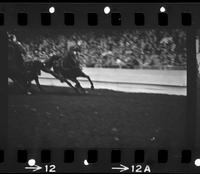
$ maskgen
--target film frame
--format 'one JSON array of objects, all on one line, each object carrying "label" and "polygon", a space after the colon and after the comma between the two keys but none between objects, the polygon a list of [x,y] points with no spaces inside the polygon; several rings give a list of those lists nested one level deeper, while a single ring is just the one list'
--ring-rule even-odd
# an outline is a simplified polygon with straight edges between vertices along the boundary
[{"label": "film frame", "polygon": [[[162,30],[163,28],[168,30],[176,28],[181,28],[186,32],[187,38],[187,118],[187,122],[185,135],[185,144],[181,147],[172,148],[168,149],[164,148],[155,149],[144,147],[122,148],[118,147],[108,148],[99,148],[94,147],[90,148],[63,148],[59,149],[48,147],[40,147],[33,149],[30,147],[19,149],[18,148],[10,150],[5,132],[7,132],[7,120],[6,116],[7,110],[7,81],[5,65],[8,59],[3,59],[1,70],[2,79],[1,102],[2,107],[0,112],[5,114],[1,120],[1,134],[2,150],[0,151],[1,157],[0,171],[4,172],[26,172],[24,169],[28,159],[35,158],[39,166],[45,166],[43,164],[56,165],[56,172],[83,173],[87,172],[96,173],[107,173],[120,172],[111,169],[115,166],[122,164],[129,167],[133,165],[140,164],[143,166],[150,165],[151,172],[184,173],[199,173],[199,168],[194,165],[194,160],[199,158],[199,125],[197,95],[197,80],[196,57],[196,39],[199,28],[199,4],[147,4],[118,4],[106,3],[94,4],[90,3],[86,4],[50,4],[46,3],[40,4],[7,4],[5,3],[1,5],[1,13],[0,17],[1,21],[1,44],[3,52],[2,57],[7,57],[8,52],[6,31],[13,27],[19,30],[24,29],[28,30],[41,29],[49,27],[53,30],[56,29],[63,29],[63,27],[86,29],[92,28],[95,29],[114,29],[118,31],[119,27],[124,29],[131,26],[135,29],[152,29]],[[113,15],[104,15],[103,8],[110,5]],[[140,18],[144,18],[144,22],[135,24],[134,16],[135,12]],[[66,11],[72,21],[68,23],[64,20],[64,14]],[[48,11],[51,6],[55,7],[56,13],[51,15]],[[167,9],[166,13],[160,13],[159,10],[162,5]],[[162,159],[164,164],[157,162],[159,156],[169,156]],[[74,161],[66,157],[65,153],[72,154],[68,156],[74,156]],[[89,166],[83,164],[83,161],[88,158]],[[169,155],[175,153],[177,157],[176,159]],[[130,170],[126,171],[130,173],[137,173]],[[121,15],[121,20],[116,19]],[[73,21],[73,13],[75,15]],[[69,165],[67,162],[69,159]]]}]

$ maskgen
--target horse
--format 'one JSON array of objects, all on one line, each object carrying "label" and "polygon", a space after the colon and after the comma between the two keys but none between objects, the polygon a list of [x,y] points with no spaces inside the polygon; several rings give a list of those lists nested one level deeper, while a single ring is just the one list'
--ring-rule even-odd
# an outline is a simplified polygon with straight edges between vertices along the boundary
[{"label": "horse", "polygon": [[[79,63],[78,62],[74,57],[73,53],[68,53],[67,55],[63,57],[55,55],[51,57],[44,63],[45,65],[45,67],[52,68],[55,73],[58,74],[66,79],[70,80],[73,82],[75,82],[76,86],[75,84],[76,89],[79,89],[85,93],[85,91],[83,87],[81,85],[77,79],[77,77],[83,77],[87,78],[91,85],[91,88],[93,91],[94,87],[93,83],[90,78],[90,77],[83,72],[81,68]],[[63,82],[62,79],[61,82]]]},{"label": "horse", "polygon": [[13,80],[14,83],[24,92],[24,91],[29,92],[25,89],[27,89],[26,72],[26,69],[25,69],[23,57],[22,58],[21,52],[16,45],[9,43],[8,46],[8,77]]},{"label": "horse", "polygon": [[53,71],[51,69],[53,66],[54,62],[58,60],[60,57],[54,56],[52,56],[52,57],[44,62],[43,61],[43,66],[42,71],[43,71],[50,74],[61,81],[62,83],[65,82],[77,93],[79,93],[79,91],[67,80],[60,74]]},{"label": "horse", "polygon": [[33,61],[30,61],[24,62],[25,67],[26,71],[26,79],[27,83],[27,87],[29,90],[31,86],[31,82],[34,80],[37,86],[40,91],[44,92],[44,91],[39,82],[38,76],[41,75],[41,71],[44,67],[42,66],[44,66],[43,63],[37,60]]},{"label": "horse", "polygon": [[11,42],[8,46],[9,51],[8,54],[8,77],[18,86],[21,91],[26,93],[29,94],[30,94],[31,83],[34,79],[35,80],[37,87],[41,90],[39,91],[44,91],[39,83],[38,77],[41,73],[41,69],[43,69],[43,64],[39,61],[31,61],[25,62],[22,56],[22,54],[21,50],[16,44],[12,43]]}]

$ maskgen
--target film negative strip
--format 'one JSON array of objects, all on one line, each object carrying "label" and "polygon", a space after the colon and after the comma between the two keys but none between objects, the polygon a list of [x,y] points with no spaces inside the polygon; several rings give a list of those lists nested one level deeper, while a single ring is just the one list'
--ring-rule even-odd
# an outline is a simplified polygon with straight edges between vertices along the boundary
[{"label": "film negative strip", "polygon": [[200,173],[200,40],[200,3],[179,3],[175,4],[165,3],[64,3],[0,3],[0,10],[1,81],[0,126],[0,173],[49,173],[53,172],[64,173]]}]

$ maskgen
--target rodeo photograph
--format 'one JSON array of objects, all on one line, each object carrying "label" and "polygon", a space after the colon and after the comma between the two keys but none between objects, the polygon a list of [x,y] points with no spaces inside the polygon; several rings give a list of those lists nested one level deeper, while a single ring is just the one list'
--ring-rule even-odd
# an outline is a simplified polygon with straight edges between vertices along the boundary
[{"label": "rodeo photograph", "polygon": [[66,30],[36,29],[29,31],[28,29],[24,30],[13,29],[7,32],[8,44],[8,139],[10,146],[22,148],[27,147],[35,148],[40,147],[58,148],[67,147],[87,148],[94,147],[100,148],[161,147],[181,147],[185,142],[185,136],[187,85],[187,51],[186,46],[187,38],[186,31],[179,29],[128,29],[104,30],[92,29]]}]

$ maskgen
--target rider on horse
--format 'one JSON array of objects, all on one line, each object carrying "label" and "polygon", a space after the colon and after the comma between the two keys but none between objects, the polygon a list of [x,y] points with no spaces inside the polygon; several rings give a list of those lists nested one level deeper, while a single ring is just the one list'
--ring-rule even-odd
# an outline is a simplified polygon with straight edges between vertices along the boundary
[{"label": "rider on horse", "polygon": [[[45,62],[45,67],[49,67],[49,69],[52,65],[54,68],[54,69],[58,75],[58,76],[62,77],[62,74],[63,72],[71,74],[71,72],[73,72],[77,70],[77,69],[81,69],[80,64],[77,58],[76,53],[79,50],[75,47],[70,47],[70,49],[64,53],[64,56],[57,56],[55,55],[50,58],[50,59]],[[60,81],[63,82],[63,80]]]},{"label": "rider on horse", "polygon": [[18,41],[17,40],[16,36],[13,34],[7,33],[8,37],[8,45],[9,53],[12,55],[16,55],[13,57],[17,58],[15,60],[16,65],[22,69],[23,71],[24,67],[24,64],[23,55],[26,55],[25,49],[24,48],[20,42]]},{"label": "rider on horse", "polygon": [[63,67],[68,67],[73,69],[74,68],[80,68],[80,63],[77,57],[77,52],[79,51],[77,47],[71,47],[68,52],[66,56],[65,58],[64,56],[65,61],[63,65],[65,66]]},{"label": "rider on horse", "polygon": [[57,60],[54,62],[57,67],[61,67],[64,71],[72,71],[74,69],[81,68],[80,65],[80,63],[78,59],[77,60],[77,55],[76,55],[78,50],[77,49],[76,47],[72,47],[69,49],[70,50],[66,52],[63,57],[61,57]]},{"label": "rider on horse", "polygon": [[24,48],[22,44],[19,42],[14,34],[11,34],[7,33],[8,35],[8,42],[9,46],[15,47],[14,48],[14,49],[18,49],[21,54],[25,55],[26,53]]},{"label": "rider on horse", "polygon": [[[70,47],[70,49],[65,49],[68,50],[64,55],[65,56],[58,55],[54,55],[44,62],[44,67],[50,71],[51,67],[52,68],[53,76],[54,76],[60,80],[61,82],[65,82],[71,87],[77,90],[75,91],[78,92],[79,92],[77,88],[81,88],[79,89],[84,90],[81,86],[81,85],[77,79],[77,77],[84,77],[88,79],[91,85],[91,89],[94,89],[94,86],[89,76],[87,75],[83,72],[78,59],[77,52],[81,49],[76,46],[77,47]],[[67,80],[70,80],[76,84],[74,88]]]}]

